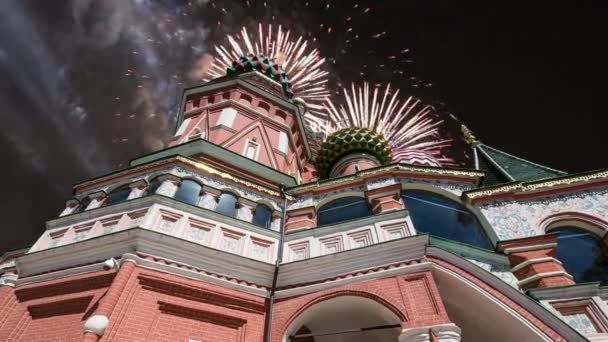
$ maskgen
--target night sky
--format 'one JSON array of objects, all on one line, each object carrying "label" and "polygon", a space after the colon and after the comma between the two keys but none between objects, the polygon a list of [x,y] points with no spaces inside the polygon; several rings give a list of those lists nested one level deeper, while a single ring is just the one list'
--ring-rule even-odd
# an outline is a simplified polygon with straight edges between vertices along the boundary
[{"label": "night sky", "polygon": [[[553,1],[533,8],[466,5],[456,1],[207,1],[87,0],[59,1],[0,0],[0,162],[3,168],[2,234],[0,252],[31,245],[44,229],[44,222],[59,215],[74,183],[124,167],[131,158],[161,148],[173,130],[181,88],[198,83],[201,63],[217,44],[226,44],[226,34],[236,34],[242,26],[255,28],[259,22],[282,26],[304,36],[329,59],[324,68],[331,72],[330,83],[332,89],[355,82],[388,83],[441,108],[469,126],[484,143],[538,163],[569,172],[607,168],[605,134],[606,37],[600,8],[585,8],[578,4],[564,7]],[[456,140],[449,153],[465,165],[468,161],[458,131],[459,123],[445,114],[444,135]]]}]

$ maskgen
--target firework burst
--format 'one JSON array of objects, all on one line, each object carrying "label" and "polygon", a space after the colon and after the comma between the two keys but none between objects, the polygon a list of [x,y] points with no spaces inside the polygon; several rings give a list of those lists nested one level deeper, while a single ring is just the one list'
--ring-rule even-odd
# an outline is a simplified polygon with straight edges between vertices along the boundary
[{"label": "firework burst", "polygon": [[326,98],[323,105],[327,114],[325,119],[316,118],[315,122],[325,134],[329,135],[341,129],[348,127],[364,127],[375,131],[384,135],[391,145],[394,151],[410,150],[424,152],[432,156],[444,165],[450,165],[454,163],[451,159],[444,157],[441,150],[450,145],[451,140],[441,138],[439,130],[443,120],[435,120],[435,108],[429,105],[423,105],[420,100],[410,96],[403,100],[399,98],[399,89],[392,91],[389,83],[382,92],[379,86],[371,90],[369,83],[365,82],[362,86],[351,85],[351,89],[343,88],[343,96],[346,106],[342,104],[338,108],[330,98]]},{"label": "firework burst", "polygon": [[250,34],[245,26],[237,36],[228,35],[229,46],[216,46],[215,50],[217,54],[203,80],[207,81],[214,78],[224,76],[227,68],[231,66],[233,61],[238,60],[241,56],[262,54],[269,57],[275,62],[283,67],[288,76],[293,88],[296,97],[302,98],[307,104],[310,110],[305,119],[309,120],[308,116],[323,116],[320,112],[323,108],[322,103],[328,97],[330,92],[327,88],[328,73],[320,68],[326,60],[322,58],[318,49],[309,47],[308,41],[301,36],[293,40],[290,30],[284,30],[280,25],[273,29],[272,25],[268,25],[267,30],[264,29],[263,24],[259,24],[257,34]]}]

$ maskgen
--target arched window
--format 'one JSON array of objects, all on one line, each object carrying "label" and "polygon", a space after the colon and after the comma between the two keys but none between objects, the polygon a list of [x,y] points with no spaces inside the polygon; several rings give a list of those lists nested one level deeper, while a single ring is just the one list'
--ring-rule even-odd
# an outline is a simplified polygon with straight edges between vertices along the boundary
[{"label": "arched window", "polygon": [[492,249],[492,245],[483,228],[475,215],[467,209],[464,205],[437,194],[431,192],[416,190],[406,190],[402,192],[402,198],[413,222],[416,231],[427,233],[443,238],[456,241],[486,249]]},{"label": "arched window", "polygon": [[575,227],[565,226],[550,231],[558,234],[557,253],[556,257],[561,262],[568,273],[573,276],[575,282],[580,283],[600,281],[604,285],[608,285],[608,251],[602,249],[602,242],[593,234],[587,231]]},{"label": "arched window", "polygon": [[236,216],[236,209],[237,197],[230,193],[224,192],[219,196],[219,200],[215,210],[217,212],[227,216],[234,217]]},{"label": "arched window", "polygon": [[162,182],[159,178],[158,176],[150,181],[147,189],[146,192],[148,195],[152,195],[155,194],[159,187],[161,186]]},{"label": "arched window", "polygon": [[200,184],[190,179],[187,179],[182,181],[177,191],[174,196],[174,198],[180,201],[188,203],[194,205],[198,205],[199,196],[202,188]]},{"label": "arched window", "polygon": [[272,208],[271,210],[268,206],[261,204],[260,204],[256,206],[255,211],[253,217],[252,223],[261,227],[268,228],[270,228],[270,226],[272,218]]},{"label": "arched window", "polygon": [[369,216],[373,214],[365,199],[358,197],[346,197],[337,199],[326,204],[319,208],[317,215],[318,219],[317,225],[319,226],[333,224],[340,222],[356,219]]},{"label": "arched window", "polygon": [[128,197],[131,191],[131,189],[128,184],[121,186],[113,190],[108,194],[108,198],[106,202],[108,204],[112,204],[119,203],[125,201]]}]

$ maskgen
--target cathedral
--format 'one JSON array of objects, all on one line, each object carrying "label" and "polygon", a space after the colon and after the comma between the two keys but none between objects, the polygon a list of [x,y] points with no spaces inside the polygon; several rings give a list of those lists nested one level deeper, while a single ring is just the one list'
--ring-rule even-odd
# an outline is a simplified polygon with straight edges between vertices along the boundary
[{"label": "cathedral", "polygon": [[230,70],[227,75],[184,90],[173,138],[166,148],[129,160],[128,167],[75,184],[62,212],[49,220],[37,241],[29,249],[6,252],[0,259],[0,341],[350,342],[497,341],[608,341],[608,169],[569,174],[523,159],[487,145],[462,126],[474,163],[470,168],[447,166],[423,151],[394,149],[383,135],[364,127],[346,127],[320,139],[311,133],[303,118],[308,104],[294,97],[287,83],[256,70]]}]

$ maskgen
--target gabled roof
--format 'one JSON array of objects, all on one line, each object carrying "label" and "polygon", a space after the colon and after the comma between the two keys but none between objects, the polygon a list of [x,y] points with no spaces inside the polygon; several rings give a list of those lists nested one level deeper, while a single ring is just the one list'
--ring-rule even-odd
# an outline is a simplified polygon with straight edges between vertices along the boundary
[{"label": "gabled roof", "polygon": [[480,142],[476,142],[473,146],[475,152],[476,168],[486,172],[482,186],[488,186],[516,181],[526,182],[551,178],[565,175],[565,172],[546,167],[515,156],[486,145]]}]

